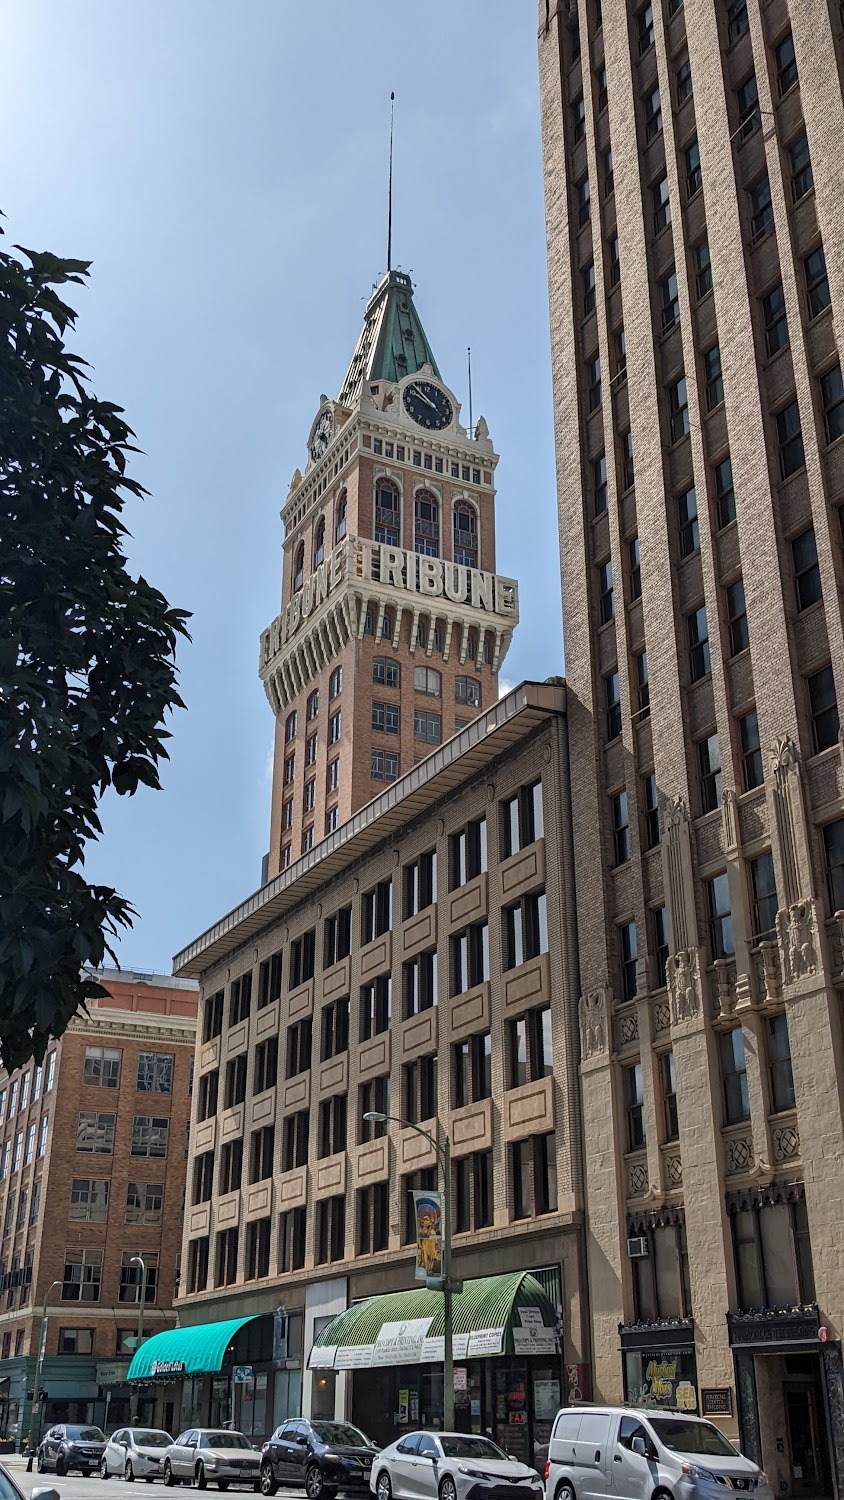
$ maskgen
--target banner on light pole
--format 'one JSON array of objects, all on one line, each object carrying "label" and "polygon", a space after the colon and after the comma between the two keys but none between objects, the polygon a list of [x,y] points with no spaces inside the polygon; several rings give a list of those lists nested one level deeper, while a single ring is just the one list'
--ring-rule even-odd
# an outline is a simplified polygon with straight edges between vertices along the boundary
[{"label": "banner on light pole", "polygon": [[416,1235],[416,1253],[415,1280],[424,1281],[443,1274],[442,1257],[442,1196],[439,1190],[414,1190],[413,1194]]}]

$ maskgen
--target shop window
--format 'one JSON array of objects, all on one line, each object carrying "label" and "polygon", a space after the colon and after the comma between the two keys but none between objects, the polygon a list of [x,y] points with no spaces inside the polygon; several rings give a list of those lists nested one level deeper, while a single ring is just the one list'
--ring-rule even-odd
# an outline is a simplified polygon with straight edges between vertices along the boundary
[{"label": "shop window", "polygon": [[468,927],[450,937],[450,990],[452,997],[488,980],[490,976],[489,961],[489,935],[487,922],[481,922]]},{"label": "shop window", "polygon": [[361,988],[360,997],[359,1040],[364,1041],[389,1029],[391,1014],[391,977],[384,974]]},{"label": "shop window", "polygon": [[372,1254],[386,1249],[388,1245],[389,1225],[389,1183],[381,1182],[358,1190],[356,1208],[356,1250],[358,1255]]},{"label": "shop window", "polygon": [[303,1206],[279,1215],[279,1272],[284,1273],[304,1268],[305,1258],[307,1223],[307,1211]]},{"label": "shop window", "polygon": [[[492,1044],[490,1031],[476,1034],[453,1045],[454,1108],[459,1108],[491,1097],[492,1088],[491,1067]],[[517,1047],[522,1047],[522,1039],[517,1038]]]},{"label": "shop window", "polygon": [[490,1226],[493,1222],[493,1160],[491,1151],[481,1151],[458,1159],[455,1165],[455,1229],[458,1234]]},{"label": "shop window", "polygon": [[557,1211],[556,1142],[552,1132],[512,1143],[510,1149],[513,1193],[513,1220],[519,1220]]},{"label": "shop window", "polygon": [[437,952],[435,949],[419,955],[403,965],[403,1018],[407,1019],[437,1004],[438,996],[438,971]]},{"label": "shop window", "polygon": [[223,1144],[220,1155],[220,1181],[219,1190],[222,1195],[239,1189],[242,1181],[243,1151],[243,1141],[241,1137]]},{"label": "shop window", "polygon": [[270,1216],[248,1222],[246,1233],[246,1258],[245,1279],[248,1281],[269,1276],[270,1261],[271,1221]]},{"label": "shop window", "polygon": [[472,821],[449,837],[449,888],[453,891],[487,870],[487,836],[486,819],[482,817]]},{"label": "shop window", "polygon": [[403,875],[403,919],[406,920],[430,906],[436,898],[437,874],[437,859],[436,850],[429,850],[404,866]]},{"label": "shop window", "polygon": [[550,1005],[530,1011],[525,1015],[508,1023],[509,1085],[513,1089],[549,1076],[553,1070],[553,1038]]}]

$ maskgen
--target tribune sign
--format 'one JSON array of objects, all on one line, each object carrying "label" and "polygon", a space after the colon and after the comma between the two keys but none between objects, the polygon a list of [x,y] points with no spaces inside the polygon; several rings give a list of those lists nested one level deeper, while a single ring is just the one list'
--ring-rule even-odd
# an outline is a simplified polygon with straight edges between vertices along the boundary
[{"label": "tribune sign", "polygon": [[512,629],[518,621],[518,585],[515,580],[484,571],[358,537],[348,537],[293,595],[291,601],[261,636],[261,666],[267,666],[280,649],[321,605],[345,583],[373,583],[390,592],[399,604],[402,594],[413,595],[428,603],[440,599],[496,617]]}]

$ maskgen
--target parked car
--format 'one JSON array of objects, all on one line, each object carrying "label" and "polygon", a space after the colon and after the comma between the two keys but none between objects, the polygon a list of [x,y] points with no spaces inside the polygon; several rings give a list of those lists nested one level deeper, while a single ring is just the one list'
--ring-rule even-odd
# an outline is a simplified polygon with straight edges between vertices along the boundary
[{"label": "parked car", "polygon": [[162,1454],[162,1472],[165,1485],[170,1486],[183,1482],[195,1482],[200,1489],[206,1488],[209,1482],[214,1482],[220,1490],[226,1490],[233,1481],[251,1485],[255,1490],[259,1489],[260,1467],[261,1457],[247,1437],[241,1433],[218,1429],[189,1429],[180,1435]]},{"label": "parked car", "polygon": [[264,1496],[274,1496],[281,1485],[304,1488],[310,1500],[327,1500],[341,1491],[348,1494],[368,1494],[371,1468],[379,1450],[365,1434],[351,1424],[327,1420],[312,1421],[298,1419],[285,1421],[264,1445],[261,1453],[260,1484]]},{"label": "parked car", "polygon": [[683,1412],[656,1408],[605,1408],[592,1406],[562,1409],[554,1420],[546,1469],[546,1500],[588,1500],[611,1493],[620,1500],[648,1500],[656,1493],[681,1500],[710,1500],[728,1490],[752,1491],[757,1500],[774,1500],[768,1479],[755,1463],[743,1456],[713,1423]]},{"label": "parked car", "polygon": [[462,1433],[417,1431],[407,1434],[381,1452],[372,1468],[370,1487],[379,1500],[501,1500],[505,1493],[509,1500],[544,1500],[543,1482],[535,1469],[514,1459],[488,1437]]},{"label": "parked car", "polygon": [[136,1478],[144,1478],[148,1484],[161,1475],[161,1463],[163,1451],[173,1443],[172,1436],[162,1430],[129,1427],[117,1429],[108,1439],[100,1463],[100,1475],[104,1480],[113,1475],[121,1475],[130,1483]]},{"label": "parked car", "polygon": [[[0,1462],[0,1500],[25,1500],[24,1492],[18,1485],[5,1465]],[[40,1486],[32,1490],[30,1500],[60,1500],[60,1493],[56,1488]]]},{"label": "parked car", "polygon": [[37,1469],[40,1474],[52,1467],[60,1477],[74,1469],[85,1475],[98,1471],[106,1442],[104,1434],[97,1426],[58,1424],[50,1428],[42,1440],[37,1451]]}]

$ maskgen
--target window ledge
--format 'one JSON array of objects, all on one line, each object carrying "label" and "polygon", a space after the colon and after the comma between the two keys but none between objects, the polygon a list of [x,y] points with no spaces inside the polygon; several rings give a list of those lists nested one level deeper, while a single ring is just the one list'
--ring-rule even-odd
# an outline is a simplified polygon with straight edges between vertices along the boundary
[{"label": "window ledge", "polygon": [[840,436],[834,439],[823,448],[824,455],[830,453],[837,449],[840,446],[844,446],[844,432]]}]

